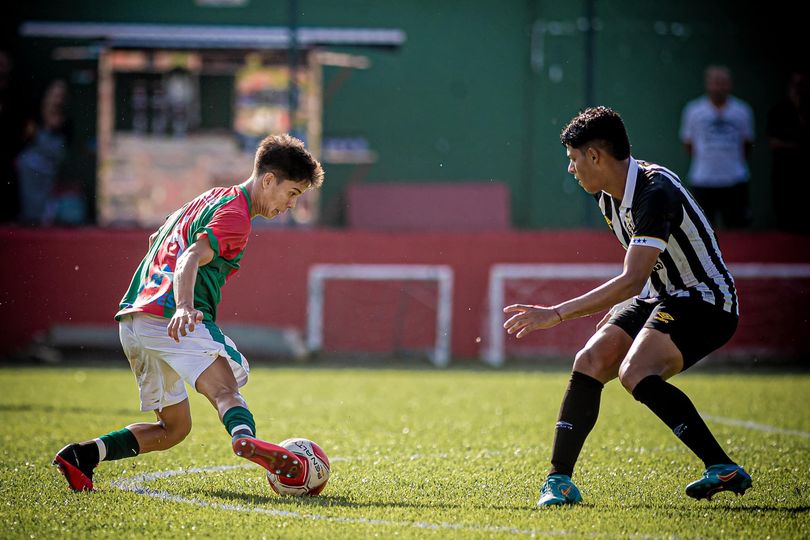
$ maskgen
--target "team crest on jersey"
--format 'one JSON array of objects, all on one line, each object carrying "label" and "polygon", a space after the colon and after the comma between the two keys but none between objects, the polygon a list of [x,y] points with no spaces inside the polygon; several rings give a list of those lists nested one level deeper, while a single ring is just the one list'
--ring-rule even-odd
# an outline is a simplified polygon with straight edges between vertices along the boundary
[{"label": "team crest on jersey", "polygon": [[664,323],[668,323],[672,321],[674,321],[674,317],[672,316],[668,313],[661,311],[660,311],[656,313],[654,319]]}]

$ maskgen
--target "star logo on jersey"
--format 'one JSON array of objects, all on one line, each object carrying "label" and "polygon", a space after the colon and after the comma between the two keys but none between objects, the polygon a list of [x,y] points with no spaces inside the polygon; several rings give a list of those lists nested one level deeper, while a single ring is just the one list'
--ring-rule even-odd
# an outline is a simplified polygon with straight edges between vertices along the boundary
[{"label": "star logo on jersey", "polygon": [[655,315],[654,319],[664,323],[668,323],[673,321],[675,320],[673,316],[672,316],[668,313],[662,311],[658,311]]}]

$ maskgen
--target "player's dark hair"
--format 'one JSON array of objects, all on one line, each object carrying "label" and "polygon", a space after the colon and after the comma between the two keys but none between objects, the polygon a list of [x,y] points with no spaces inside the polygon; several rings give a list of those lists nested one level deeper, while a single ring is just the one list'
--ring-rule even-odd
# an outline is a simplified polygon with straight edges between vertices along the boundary
[{"label": "player's dark hair", "polygon": [[576,149],[580,149],[589,144],[595,144],[601,146],[613,157],[618,160],[624,160],[630,156],[630,142],[623,121],[617,112],[608,107],[598,106],[582,110],[561,130],[560,139],[562,144]]},{"label": "player's dark hair", "polygon": [[307,151],[302,141],[287,134],[281,135],[271,135],[262,140],[256,152],[254,167],[254,175],[260,176],[271,171],[279,180],[288,179],[297,182],[306,183],[315,188],[322,186],[324,173],[320,163]]}]

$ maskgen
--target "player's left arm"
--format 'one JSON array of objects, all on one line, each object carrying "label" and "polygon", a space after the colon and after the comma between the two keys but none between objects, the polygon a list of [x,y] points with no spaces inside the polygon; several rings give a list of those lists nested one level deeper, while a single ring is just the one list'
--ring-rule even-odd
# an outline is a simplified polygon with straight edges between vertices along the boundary
[{"label": "player's left arm", "polygon": [[167,335],[179,343],[181,335],[186,337],[187,331],[194,331],[195,325],[201,323],[203,319],[203,313],[194,307],[194,288],[199,267],[204,266],[211,262],[216,255],[207,235],[202,235],[178,258],[174,274],[173,289],[177,308],[169,323],[167,329]]}]

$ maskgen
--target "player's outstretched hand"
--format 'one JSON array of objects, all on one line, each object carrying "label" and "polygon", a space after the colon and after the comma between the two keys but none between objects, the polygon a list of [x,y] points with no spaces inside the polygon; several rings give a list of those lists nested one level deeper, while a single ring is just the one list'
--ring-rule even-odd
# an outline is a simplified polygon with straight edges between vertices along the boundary
[{"label": "player's outstretched hand", "polygon": [[178,308],[170,320],[167,327],[167,335],[179,343],[181,335],[186,336],[188,332],[193,332],[196,324],[202,323],[204,314],[200,311],[192,308]]},{"label": "player's outstretched hand", "polygon": [[551,328],[561,323],[562,320],[558,312],[552,307],[548,307],[533,305],[514,304],[506,307],[502,310],[506,313],[517,313],[504,323],[503,327],[506,329],[508,334],[513,334],[517,332],[517,338],[521,338],[536,330]]}]

